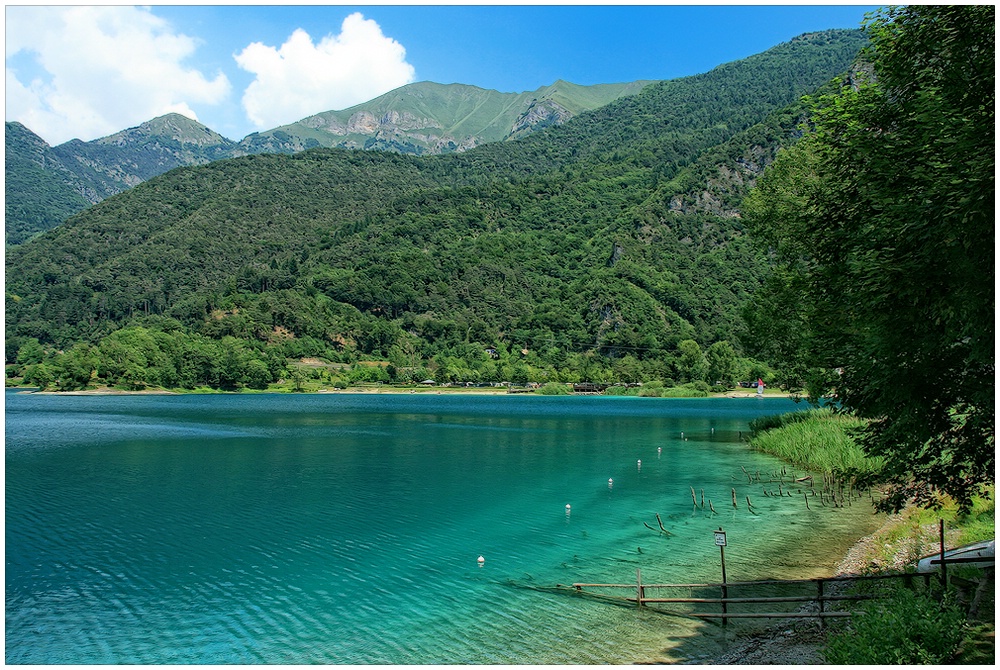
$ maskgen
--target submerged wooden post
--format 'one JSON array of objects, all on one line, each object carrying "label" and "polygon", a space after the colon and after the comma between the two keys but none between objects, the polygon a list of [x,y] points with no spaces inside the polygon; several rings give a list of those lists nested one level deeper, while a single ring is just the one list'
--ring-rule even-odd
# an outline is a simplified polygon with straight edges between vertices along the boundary
[{"label": "submerged wooden post", "polygon": [[642,584],[641,575],[641,569],[637,567],[636,571],[637,587],[637,603],[639,607],[643,607],[644,593],[644,588]]}]

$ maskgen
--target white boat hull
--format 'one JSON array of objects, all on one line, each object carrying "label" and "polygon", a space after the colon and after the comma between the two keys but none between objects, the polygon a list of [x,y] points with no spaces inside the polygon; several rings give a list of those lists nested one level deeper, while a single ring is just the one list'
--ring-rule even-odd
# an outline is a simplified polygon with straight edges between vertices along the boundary
[{"label": "white boat hull", "polygon": [[[994,563],[994,546],[995,540],[989,540],[945,551],[945,561],[950,566],[961,566],[992,567]],[[917,564],[917,572],[924,573],[938,571],[941,566],[941,554],[933,554],[920,559]]]}]

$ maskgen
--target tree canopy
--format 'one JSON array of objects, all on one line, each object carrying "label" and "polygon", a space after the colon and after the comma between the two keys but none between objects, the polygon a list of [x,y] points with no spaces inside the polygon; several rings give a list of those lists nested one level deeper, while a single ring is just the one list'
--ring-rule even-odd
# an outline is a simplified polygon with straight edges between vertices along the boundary
[{"label": "tree canopy", "polygon": [[767,289],[756,296],[748,315],[758,340],[781,339],[760,349],[810,377],[817,388],[834,388],[843,408],[871,420],[862,437],[866,451],[887,459],[881,476],[890,486],[882,507],[897,510],[910,501],[934,507],[943,493],[954,497],[963,508],[994,476],[994,324],[995,8],[991,6],[912,6],[883,9],[868,18],[865,27],[871,41],[864,53],[867,64],[845,80],[837,93],[812,99],[812,126],[802,141],[778,155],[742,209],[751,232],[770,246],[778,262]]}]

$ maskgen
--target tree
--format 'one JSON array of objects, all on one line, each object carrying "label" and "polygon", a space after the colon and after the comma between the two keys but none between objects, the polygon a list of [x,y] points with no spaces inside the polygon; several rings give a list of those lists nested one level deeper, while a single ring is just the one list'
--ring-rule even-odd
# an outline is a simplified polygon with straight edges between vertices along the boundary
[{"label": "tree", "polygon": [[54,380],[54,374],[50,366],[44,363],[36,363],[26,367],[23,377],[23,384],[30,386],[36,386],[41,390],[46,390]]},{"label": "tree", "polygon": [[56,357],[53,366],[53,371],[59,390],[78,390],[85,389],[90,382],[96,365],[96,358],[91,346],[82,342],[76,344],[68,351]]},{"label": "tree", "polygon": [[731,344],[727,341],[721,341],[712,344],[706,351],[705,356],[708,367],[708,381],[713,384],[720,381],[724,386],[732,388],[737,366],[737,356]]},{"label": "tree", "polygon": [[699,380],[704,381],[708,371],[708,366],[704,355],[700,347],[696,341],[692,340],[683,340],[678,345],[678,350],[680,355],[677,364],[682,380],[687,382]]},{"label": "tree", "polygon": [[[857,73],[835,94],[813,100],[812,131],[772,164],[742,208],[750,231],[771,246],[790,291],[774,305],[790,314],[801,336],[797,354],[806,367],[843,370],[835,389],[844,408],[871,420],[861,439],[866,452],[886,458],[881,478],[890,487],[881,507],[897,511],[909,501],[936,507],[942,493],[954,497],[963,509],[994,477],[994,323],[995,9],[991,6],[910,6],[880,10],[865,22],[872,43],[865,53],[871,71]],[[812,385],[823,376],[809,374]]]},{"label": "tree", "polygon": [[244,374],[245,384],[252,389],[262,390],[266,389],[271,381],[271,374],[266,363],[259,359],[253,358],[246,362]]},{"label": "tree", "polygon": [[33,337],[25,340],[18,350],[16,360],[17,364],[22,365],[29,365],[41,363],[45,357],[45,352],[38,339]]}]

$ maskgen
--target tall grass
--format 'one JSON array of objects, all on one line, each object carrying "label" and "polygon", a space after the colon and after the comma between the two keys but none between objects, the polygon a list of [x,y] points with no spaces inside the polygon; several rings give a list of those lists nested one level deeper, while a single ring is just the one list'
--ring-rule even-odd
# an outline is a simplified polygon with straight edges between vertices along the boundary
[{"label": "tall grass", "polygon": [[750,424],[751,433],[750,446],[809,470],[837,474],[866,474],[878,472],[883,466],[883,459],[866,456],[851,434],[865,426],[865,421],[856,418],[836,413],[827,407],[757,419]]}]

